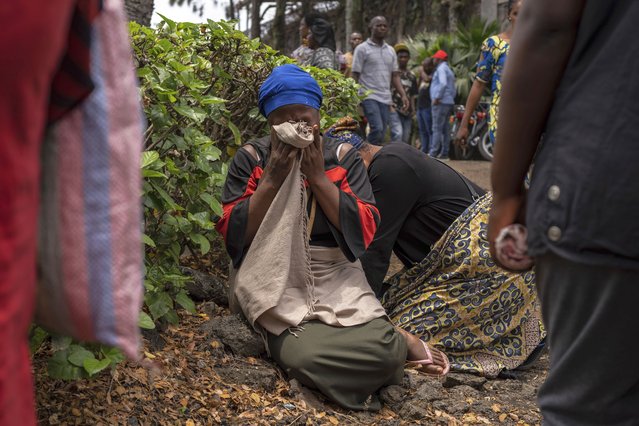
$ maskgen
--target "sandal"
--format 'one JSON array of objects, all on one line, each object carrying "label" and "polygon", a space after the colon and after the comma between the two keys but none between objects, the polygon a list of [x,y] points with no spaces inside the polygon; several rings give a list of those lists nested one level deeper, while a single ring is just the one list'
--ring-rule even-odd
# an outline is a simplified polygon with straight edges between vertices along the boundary
[{"label": "sandal", "polygon": [[415,365],[420,372],[429,376],[434,377],[443,377],[448,373],[450,369],[450,365],[447,357],[445,353],[438,351],[443,355],[444,361],[444,366],[442,373],[438,374],[429,373],[424,370],[420,367],[431,365],[435,365],[432,354],[431,350],[428,346],[424,341],[420,339],[421,344],[422,344],[427,355],[427,358],[419,360],[407,360],[407,364]]}]

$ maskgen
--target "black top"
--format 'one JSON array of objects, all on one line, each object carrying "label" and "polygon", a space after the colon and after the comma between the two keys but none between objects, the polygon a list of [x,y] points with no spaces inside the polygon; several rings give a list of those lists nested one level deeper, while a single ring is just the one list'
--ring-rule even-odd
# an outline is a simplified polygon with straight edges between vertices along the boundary
[{"label": "black top", "polygon": [[[340,189],[339,210],[342,233],[330,223],[318,203],[311,235],[311,244],[326,247],[340,247],[349,261],[354,261],[361,256],[372,241],[379,222],[379,213],[375,207],[371,187],[366,174],[365,166],[356,150],[347,151],[340,162],[336,155],[337,144],[333,139],[324,138],[325,175]],[[245,254],[244,238],[248,217],[248,208],[251,196],[259,185],[262,174],[270,154],[270,136],[247,143],[253,146],[260,157],[256,159],[244,149],[239,149],[230,165],[222,196],[224,214],[215,227],[224,237],[227,250],[235,268],[239,267]]]},{"label": "black top", "polygon": [[453,222],[474,201],[466,182],[474,187],[479,196],[486,192],[472,182],[466,181],[455,171],[445,164],[428,156],[415,148],[406,144],[390,144],[383,147],[373,158],[368,171],[377,206],[381,216],[381,222],[374,240],[361,260],[369,283],[378,296],[381,292],[382,283],[387,272],[392,251],[408,267],[423,260],[430,251],[431,247],[443,234]]},{"label": "black top", "polygon": [[575,262],[638,269],[639,265],[639,138],[637,127],[639,121],[639,45],[636,26],[639,21],[639,1],[597,1],[587,0],[585,5],[574,48],[556,93],[553,107],[548,118],[545,136],[535,161],[528,205],[529,249],[532,255],[538,256],[548,251]]},{"label": "black top", "polygon": [[431,108],[431,101],[429,85],[427,84],[422,84],[419,89],[417,101],[417,109],[427,109]]}]

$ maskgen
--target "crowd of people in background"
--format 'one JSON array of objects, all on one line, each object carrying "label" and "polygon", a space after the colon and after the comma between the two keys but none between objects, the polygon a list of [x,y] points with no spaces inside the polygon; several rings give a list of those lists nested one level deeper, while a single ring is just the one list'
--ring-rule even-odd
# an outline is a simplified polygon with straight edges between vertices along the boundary
[{"label": "crowd of people in background", "polygon": [[441,49],[423,61],[417,73],[409,68],[411,53],[409,48],[404,42],[391,46],[385,40],[390,32],[386,17],[376,15],[369,24],[370,37],[365,39],[361,32],[354,32],[349,36],[350,51],[343,53],[337,50],[333,30],[329,21],[320,15],[313,14],[303,18],[300,23],[300,36],[302,44],[290,54],[299,64],[339,70],[346,76],[356,80],[368,94],[360,106],[360,126],[364,129],[368,128],[367,139],[372,145],[382,145],[388,139],[393,142],[413,143],[413,127],[417,123],[419,145],[422,151],[433,157],[444,161],[448,160],[450,141],[449,117],[453,109],[456,92],[454,75],[448,63],[448,54]]}]

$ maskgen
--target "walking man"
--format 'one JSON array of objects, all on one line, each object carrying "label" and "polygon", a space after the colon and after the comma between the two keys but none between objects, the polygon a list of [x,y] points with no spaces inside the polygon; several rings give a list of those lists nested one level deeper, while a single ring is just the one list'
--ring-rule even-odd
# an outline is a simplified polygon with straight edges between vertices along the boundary
[{"label": "walking man", "polygon": [[415,112],[415,98],[417,95],[417,80],[414,74],[407,68],[410,57],[410,53],[408,48],[404,43],[399,43],[394,46],[397,57],[400,80],[405,92],[409,99],[409,107],[406,109],[402,108],[402,100],[400,95],[394,88],[392,91],[392,103],[390,115],[391,137],[391,142],[402,142],[410,144],[410,139],[413,119]]},{"label": "walking man", "polygon": [[[639,421],[639,342],[634,335],[639,327],[637,304],[639,297],[639,226],[635,214],[639,209],[639,138],[635,129],[639,112],[639,83],[636,72],[639,54],[636,24],[639,20],[639,1],[537,0],[523,2],[502,81],[503,85],[499,114],[499,127],[492,172],[494,199],[488,231],[493,256],[495,238],[503,228],[517,221],[522,209],[526,206],[529,254],[535,258],[538,290],[550,351],[550,371],[538,394],[544,425],[637,425]],[[535,166],[529,192],[525,194],[522,183],[535,153]]]},{"label": "walking man", "polygon": [[389,30],[386,18],[382,16],[376,16],[369,23],[370,38],[356,47],[354,53],[352,69],[352,77],[366,89],[373,91],[362,103],[365,115],[370,127],[368,141],[375,145],[382,145],[390,116],[390,106],[392,102],[391,91],[391,83],[400,95],[403,109],[407,109],[410,104],[400,80],[398,64],[395,50],[389,45],[384,40]]},{"label": "walking man", "polygon": [[446,52],[442,50],[438,50],[432,57],[434,61],[435,68],[430,87],[430,92],[432,104],[432,138],[429,155],[436,158],[447,161],[449,157],[450,139],[449,118],[453,110],[455,93],[455,77],[447,62],[448,56]]}]

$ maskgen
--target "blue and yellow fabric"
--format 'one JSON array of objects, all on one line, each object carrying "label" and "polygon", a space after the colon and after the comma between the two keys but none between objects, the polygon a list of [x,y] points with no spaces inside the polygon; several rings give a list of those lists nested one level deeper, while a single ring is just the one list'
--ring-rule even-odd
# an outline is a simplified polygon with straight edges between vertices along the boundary
[{"label": "blue and yellow fabric", "polygon": [[489,111],[489,136],[494,144],[497,130],[497,125],[498,107],[500,99],[501,89],[501,78],[509,48],[509,42],[496,35],[488,38],[482,44],[480,56],[477,67],[477,72],[475,78],[489,85],[492,95],[491,103]]},{"label": "blue and yellow fabric", "polygon": [[540,305],[536,293],[534,272],[513,273],[496,266],[490,255],[487,234],[488,213],[492,202],[492,193],[487,193],[460,215],[433,247],[425,259],[410,269],[401,271],[389,280],[390,288],[384,296],[382,303],[393,323],[448,354],[452,371],[470,372],[493,378],[504,369],[513,369],[523,364],[544,338],[546,333],[542,324]]}]

